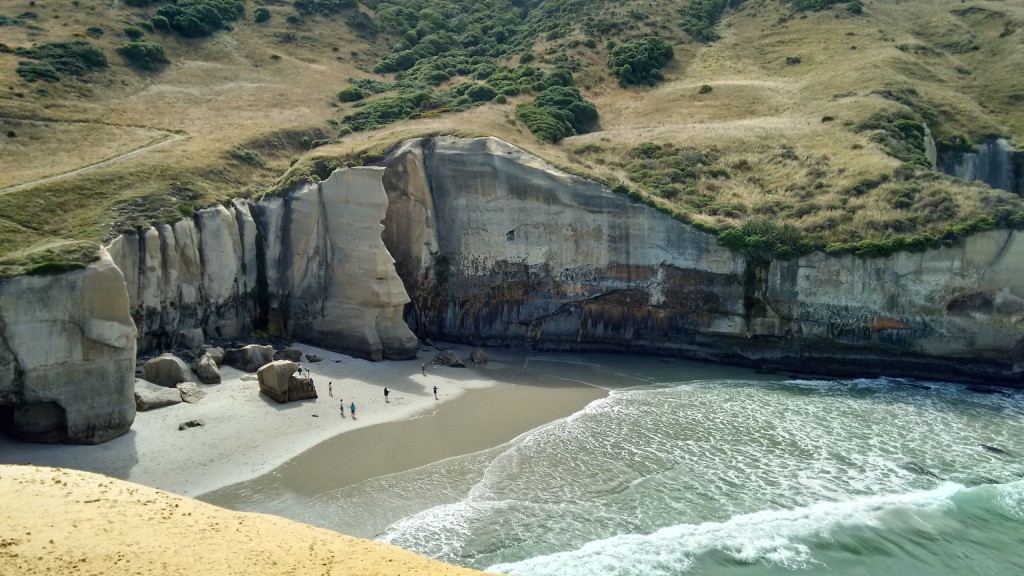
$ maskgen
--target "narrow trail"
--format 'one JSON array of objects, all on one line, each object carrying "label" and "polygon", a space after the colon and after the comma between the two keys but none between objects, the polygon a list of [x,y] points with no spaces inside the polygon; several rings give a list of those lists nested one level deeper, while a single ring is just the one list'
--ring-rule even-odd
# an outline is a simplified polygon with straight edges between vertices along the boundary
[{"label": "narrow trail", "polygon": [[70,171],[5,188],[0,189],[0,196],[4,195],[40,184],[57,180],[91,171],[145,152],[157,147],[184,139],[187,136],[179,134],[168,133],[164,138],[116,156]]}]

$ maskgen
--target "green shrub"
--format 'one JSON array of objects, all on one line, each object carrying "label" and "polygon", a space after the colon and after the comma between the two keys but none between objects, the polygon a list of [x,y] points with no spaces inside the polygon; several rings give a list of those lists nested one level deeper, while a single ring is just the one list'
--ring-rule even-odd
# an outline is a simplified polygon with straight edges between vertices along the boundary
[{"label": "green shrub", "polygon": [[813,251],[813,247],[803,236],[799,229],[789,224],[779,225],[769,218],[755,218],[745,222],[739,227],[726,230],[718,234],[718,243],[733,251],[759,259],[790,259]]},{"label": "green shrub", "polygon": [[347,9],[356,9],[359,3],[355,0],[294,0],[293,5],[300,13],[307,15],[311,15],[332,16],[340,13]]},{"label": "green shrub", "polygon": [[682,29],[694,40],[701,43],[708,43],[716,41],[720,37],[714,29],[724,11],[730,4],[730,0],[690,0],[688,6],[679,10],[683,20],[681,24]]},{"label": "green shrub", "polygon": [[336,95],[341,102],[348,103],[358,101],[363,99],[366,95],[359,88],[353,87],[349,87],[342,90]]},{"label": "green shrub", "polygon": [[926,168],[931,168],[931,162],[927,157],[925,142],[926,129],[924,123],[917,114],[910,112],[894,112],[889,114],[877,113],[858,125],[857,129],[861,131],[873,131],[872,140],[880,144],[886,153],[909,164]]},{"label": "green shrub", "polygon": [[236,0],[178,0],[178,2],[164,5],[157,9],[156,14],[164,17],[169,21],[170,27],[181,35],[188,38],[198,38],[210,36],[218,30],[226,28],[230,22],[235,21],[244,11],[244,2]]},{"label": "green shrub", "polygon": [[135,7],[145,7],[152,3],[152,0],[124,0],[124,4],[128,6]]},{"label": "green shrub", "polygon": [[127,26],[123,28],[124,34],[131,40],[137,40],[141,39],[145,35],[144,31],[140,28],[136,26]]},{"label": "green shrub", "polygon": [[107,59],[99,49],[84,41],[72,41],[46,44],[30,48],[17,48],[13,51],[15,55],[39,61],[49,66],[41,66],[35,63],[20,62],[18,74],[27,79],[26,75],[49,81],[57,81],[61,75],[81,76],[91,71],[107,67]]},{"label": "green shrub", "polygon": [[267,7],[260,6],[262,7],[257,7],[254,11],[254,21],[257,23],[262,23],[271,20],[271,13]]},{"label": "green shrub", "polygon": [[96,38],[100,38],[104,33],[104,29],[97,27],[90,27],[85,30],[85,34],[90,37],[95,39]]},{"label": "green shrub", "polygon": [[150,41],[137,41],[124,44],[117,48],[118,53],[120,54],[133,66],[140,69],[150,71],[156,71],[167,65],[169,61],[166,56],[162,45],[158,43]]},{"label": "green shrub", "polygon": [[698,93],[703,95],[709,93],[713,90],[711,86],[707,84],[702,84],[699,88]]},{"label": "green shrub", "polygon": [[589,132],[596,123],[598,116],[596,108],[592,103],[583,99],[576,87],[555,85],[545,89],[536,96],[532,104],[522,104],[517,107],[516,116],[540,139],[552,142],[556,142],[568,136]]},{"label": "green shrub", "polygon": [[20,61],[16,71],[19,76],[29,82],[33,82],[40,80],[51,82],[57,82],[61,79],[58,71],[50,64],[46,62],[34,61]]},{"label": "green shrub", "polygon": [[667,62],[673,58],[673,49],[668,43],[656,36],[651,36],[630,41],[618,46],[611,51],[607,64],[613,75],[618,78],[621,84],[647,84],[652,85],[657,81],[663,79],[660,70]]},{"label": "green shrub", "polygon": [[166,17],[158,15],[154,15],[151,19],[154,28],[163,32],[167,32],[171,31],[171,28],[169,20]]},{"label": "green shrub", "polygon": [[257,167],[261,167],[265,165],[259,152],[251,149],[237,147],[231,150],[231,155],[232,157],[245,163]]}]

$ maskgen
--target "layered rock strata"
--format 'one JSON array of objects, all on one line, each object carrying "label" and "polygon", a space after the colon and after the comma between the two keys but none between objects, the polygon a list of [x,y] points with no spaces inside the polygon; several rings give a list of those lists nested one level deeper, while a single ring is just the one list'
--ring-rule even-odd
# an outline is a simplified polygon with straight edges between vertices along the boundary
[{"label": "layered rock strata", "polygon": [[958,246],[885,258],[833,257],[819,253],[784,262],[750,260],[718,246],[715,238],[592,182],[564,173],[507,144],[494,139],[437,138],[404,143],[386,158],[385,186],[391,196],[384,235],[416,310],[409,317],[421,336],[479,344],[565,350],[607,350],[678,355],[774,369],[831,374],[883,374],[1020,384],[1024,381],[1024,238],[1020,232],[996,231],[972,236]]}]

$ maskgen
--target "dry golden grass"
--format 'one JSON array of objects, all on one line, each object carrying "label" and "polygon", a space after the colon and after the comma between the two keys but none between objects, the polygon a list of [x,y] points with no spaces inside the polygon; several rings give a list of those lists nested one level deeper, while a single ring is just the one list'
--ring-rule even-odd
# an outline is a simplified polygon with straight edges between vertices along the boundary
[{"label": "dry golden grass", "polygon": [[[10,46],[79,38],[87,26],[101,25],[107,32],[95,42],[109,57],[111,68],[81,81],[45,85],[50,95],[42,96],[14,73],[18,58],[0,53],[0,107],[5,115],[49,121],[0,158],[6,169],[1,182],[18,183],[87,165],[144,144],[148,135],[172,131],[185,135],[182,140],[82,174],[0,196],[0,255],[55,238],[101,239],[116,228],[177,216],[178,205],[197,206],[268,189],[303,154],[344,156],[369,149],[380,150],[401,139],[431,133],[497,136],[559,165],[610,182],[626,180],[623,160],[629,148],[646,141],[719,150],[719,164],[730,169],[731,178],[700,181],[699,191],[721,202],[745,207],[747,215],[694,214],[697,219],[719,226],[736,224],[769,204],[797,206],[789,220],[829,240],[888,234],[882,223],[898,216],[886,199],[893,183],[853,198],[847,191],[858,182],[890,173],[900,164],[855,127],[874,113],[905,108],[875,92],[913,89],[938,138],[960,131],[976,138],[993,132],[1018,137],[1024,130],[1024,76],[1024,4],[998,1],[920,0],[869,3],[860,18],[838,10],[789,16],[789,8],[774,0],[749,0],[718,24],[722,39],[708,46],[690,43],[677,26],[678,0],[633,1],[604,7],[604,15],[628,23],[619,40],[654,33],[675,42],[676,55],[659,86],[623,89],[607,76],[605,38],[593,50],[577,45],[587,37],[579,26],[569,37],[534,44],[539,63],[564,54],[580,62],[575,81],[600,110],[599,130],[552,145],[539,142],[514,117],[515,104],[530,97],[433,118],[413,120],[345,137],[333,144],[309,152],[308,139],[334,136],[329,120],[339,120],[354,108],[334,98],[349,76],[374,77],[368,71],[390,45],[386,36],[370,43],[353,36],[340,20],[307,19],[300,28],[286,24],[290,5],[270,6],[274,18],[260,26],[247,19],[207,40],[193,41],[162,34],[150,35],[164,44],[172,64],[160,73],[139,73],[123,66],[114,48],[124,40],[119,29],[138,20],[144,11],[93,1],[36,0],[40,31],[0,26],[0,41]],[[957,205],[950,222],[928,222],[926,226],[942,226],[985,211],[998,201],[1019,202],[999,193],[945,180],[923,183],[922,197],[948,192]],[[266,165],[260,169],[231,159],[230,150],[240,146],[260,151]],[[23,0],[0,0],[0,14],[15,15],[29,8]],[[577,154],[572,151],[585,143],[601,147],[596,153]],[[105,125],[92,134],[82,134],[84,122]],[[279,38],[288,31],[296,37],[286,44]],[[800,57],[799,65],[786,65],[790,56]],[[697,93],[705,83],[713,92]]]}]

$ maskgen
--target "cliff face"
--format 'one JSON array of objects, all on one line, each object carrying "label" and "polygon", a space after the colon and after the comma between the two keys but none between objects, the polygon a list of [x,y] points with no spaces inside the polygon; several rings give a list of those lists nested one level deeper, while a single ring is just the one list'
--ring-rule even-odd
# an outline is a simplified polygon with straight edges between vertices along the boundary
[{"label": "cliff face", "polygon": [[1007,140],[1000,138],[989,138],[979,145],[977,153],[966,152],[950,152],[939,154],[936,164],[937,168],[946,173],[961,179],[969,181],[979,180],[992,187],[1024,195],[1024,152],[1016,151]]},{"label": "cliff face", "polygon": [[111,243],[110,251],[119,268],[124,271],[133,315],[140,327],[139,349],[145,351],[178,347],[196,348],[207,338],[237,338],[257,329],[377,360],[414,357],[419,342],[400,318],[408,298],[380,236],[388,200],[381,184],[382,168],[339,169],[324,182],[307,185],[284,198],[267,198],[254,205],[236,199],[230,207],[218,206],[199,211],[196,217],[122,236]]},{"label": "cliff face", "polygon": [[133,394],[136,345],[136,329],[128,310],[129,301],[123,276],[105,250],[100,250],[100,259],[85,269],[53,276],[22,276],[0,283],[0,409],[8,412],[2,419],[11,425],[16,436],[32,441],[89,444],[103,442],[127,432],[136,415]]},{"label": "cliff face", "polygon": [[666,353],[773,368],[839,374],[886,373],[973,381],[1022,382],[1024,373],[1024,274],[1020,267],[1024,244],[1020,232],[996,231],[972,237],[962,245],[920,254],[901,254],[882,259],[812,255],[791,262],[751,262],[718,246],[714,238],[591,182],[559,172],[530,155],[494,139],[463,140],[442,138],[405,144],[388,156],[386,186],[393,199],[385,224],[387,242],[416,309],[417,328],[424,335],[482,344],[577,350],[594,349]]},{"label": "cliff face", "polygon": [[385,167],[338,170],[323,182],[253,204],[240,200],[200,211],[195,217],[119,237],[85,270],[44,277],[18,277],[0,283],[0,423],[10,423],[20,436],[41,441],[100,442],[126,432],[134,417],[132,389],[137,338],[139,350],[200,346],[205,339],[242,337],[257,329],[374,359],[415,357],[419,345],[406,320],[422,335],[479,344],[566,350],[604,350],[660,353],[794,371],[858,375],[884,374],[1022,385],[1024,377],[1024,233],[1000,230],[972,236],[958,246],[879,259],[814,254],[785,263],[749,260],[717,245],[716,239],[590,181],[566,174],[497,139],[441,139],[408,141],[385,158]]}]

